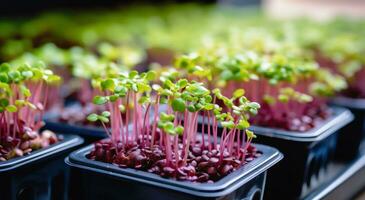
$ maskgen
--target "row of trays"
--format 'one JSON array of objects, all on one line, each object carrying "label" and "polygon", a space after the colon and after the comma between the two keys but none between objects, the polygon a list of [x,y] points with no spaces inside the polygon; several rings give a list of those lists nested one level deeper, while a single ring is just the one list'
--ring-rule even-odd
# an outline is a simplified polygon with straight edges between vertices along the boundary
[{"label": "row of trays", "polygon": [[[298,133],[254,126],[252,128],[258,136],[255,140],[255,146],[263,154],[238,170],[233,172],[222,179],[212,184],[194,184],[162,178],[150,173],[129,169],[123,169],[111,164],[89,160],[86,156],[93,147],[92,143],[106,137],[104,130],[93,127],[70,125],[57,122],[56,117],[47,117],[45,129],[64,135],[64,140],[47,148],[35,152],[29,155],[0,163],[0,189],[1,199],[119,199],[124,196],[130,199],[263,199],[265,192],[265,199],[320,199],[330,195],[341,187],[347,187],[346,192],[342,191],[338,197],[346,195],[351,196],[355,194],[355,186],[346,186],[351,179],[360,177],[355,175],[362,172],[365,165],[365,158],[359,153],[365,133],[365,100],[356,100],[341,98],[333,102],[337,105],[332,108],[332,115],[321,125],[307,132]],[[361,180],[349,185],[357,185],[357,192],[364,185]],[[81,146],[84,140],[86,144],[83,148],[73,151]]]}]

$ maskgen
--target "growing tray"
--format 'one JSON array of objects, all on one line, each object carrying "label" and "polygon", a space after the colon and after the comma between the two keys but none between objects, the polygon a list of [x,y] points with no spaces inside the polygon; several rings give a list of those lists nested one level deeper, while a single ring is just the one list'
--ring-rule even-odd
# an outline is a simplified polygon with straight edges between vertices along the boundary
[{"label": "growing tray", "polygon": [[355,117],[353,121],[340,131],[344,134],[340,134],[339,138],[337,151],[336,153],[336,157],[341,160],[351,160],[357,157],[365,142],[365,99],[357,99],[342,97],[338,97],[333,100],[332,104],[344,107],[348,109],[352,112]]},{"label": "growing tray", "polygon": [[43,121],[45,121],[45,129],[64,134],[72,134],[81,136],[85,141],[85,144],[89,144],[102,139],[108,137],[104,129],[99,127],[88,125],[79,125],[69,124],[57,121],[58,118],[47,118]]},{"label": "growing tray", "polygon": [[282,159],[282,154],[272,147],[261,145],[254,145],[264,154],[232,173],[220,180],[212,184],[204,183],[195,183],[179,181],[163,178],[158,175],[142,171],[131,169],[123,169],[111,164],[97,161],[89,160],[86,156],[94,146],[90,145],[70,154],[71,155],[64,160],[71,168],[70,198],[82,200],[85,199],[91,200],[96,199],[106,199],[110,200],[123,198],[132,199],[157,199],[161,200],[168,199],[173,199],[177,200],[184,199],[262,199],[265,183],[266,173],[268,169]]},{"label": "growing tray", "polygon": [[[91,125],[87,125],[71,124],[64,122],[60,122],[59,119],[60,114],[55,112],[47,112],[44,118],[45,125],[44,128],[58,133],[67,134],[72,134],[81,136],[85,141],[85,144],[89,144],[107,137],[107,135],[102,127],[98,127]],[[78,104],[76,103],[68,103],[67,107],[68,106],[72,107],[73,106],[78,106]]]},{"label": "growing tray", "polygon": [[69,170],[63,161],[64,159],[72,150],[83,142],[81,137],[70,135],[64,135],[64,139],[57,143],[43,149],[37,150],[26,156],[16,158],[6,161],[0,162],[0,199],[9,200],[62,200],[67,199],[67,187],[69,175]]},{"label": "growing tray", "polygon": [[331,165],[328,170],[331,174],[327,179],[326,183],[319,187],[315,190],[306,196],[301,199],[305,200],[321,200],[319,199],[327,200],[336,199],[341,200],[354,199],[358,194],[364,190],[365,186],[365,181],[364,183],[365,175],[365,155],[362,153],[353,160],[349,161],[338,161]]},{"label": "growing tray", "polygon": [[267,191],[267,199],[297,199],[306,195],[318,187],[325,182],[325,178],[328,173],[328,166],[333,163],[339,134],[341,129],[346,125],[353,120],[353,116],[349,110],[343,108],[333,107],[331,116],[320,125],[306,132],[300,132],[286,131],[256,126],[252,126],[252,129],[258,136],[255,141],[259,143],[267,144],[277,148],[284,154],[284,160],[272,168],[268,174]]}]

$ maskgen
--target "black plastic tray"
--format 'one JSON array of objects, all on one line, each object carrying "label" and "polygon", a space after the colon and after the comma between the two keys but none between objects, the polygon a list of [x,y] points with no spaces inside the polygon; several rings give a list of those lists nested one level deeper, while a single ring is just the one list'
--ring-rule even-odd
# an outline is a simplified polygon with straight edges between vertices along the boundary
[{"label": "black plastic tray", "polygon": [[[272,146],[276,148],[283,153],[284,157],[283,161],[274,166],[268,173],[267,189],[266,198],[271,199],[297,199],[315,189],[324,179],[319,175],[326,171],[328,164],[333,162],[336,149],[339,132],[340,129],[353,120],[353,116],[348,109],[337,107],[331,107],[332,115],[320,125],[306,132],[297,132],[258,126],[253,126],[249,127],[259,136],[253,140],[255,142]],[[201,131],[201,123],[197,130]],[[219,126],[219,134],[223,131]],[[201,117],[198,121],[202,122]]]},{"label": "black plastic tray", "polygon": [[89,144],[102,139],[108,137],[108,136],[103,128],[93,126],[89,125],[76,125],[59,122],[58,122],[54,119],[49,118],[44,120],[45,122],[45,129],[64,134],[73,134],[81,136],[85,141],[85,144]]},{"label": "black plastic tray", "polygon": [[8,161],[0,162],[0,199],[9,200],[24,200],[22,199],[31,200],[62,200],[67,199],[67,189],[69,170],[62,160],[76,147],[82,143],[83,139],[77,136],[69,135],[64,135],[64,140],[61,141],[44,149],[37,150],[26,156],[15,158]]},{"label": "black plastic tray", "polygon": [[[44,117],[45,126],[44,127],[45,129],[64,134],[73,134],[81,136],[85,141],[85,144],[89,144],[102,139],[108,137],[108,136],[103,128],[90,125],[69,124],[65,122],[60,122],[59,119],[59,113],[53,112],[48,112]],[[68,103],[68,106],[74,106],[78,103]]]},{"label": "black plastic tray", "polygon": [[323,122],[323,124],[307,132],[293,132],[255,126],[251,128],[258,136],[255,141],[259,143],[270,145],[276,147],[284,154],[284,160],[272,168],[268,174],[267,191],[267,199],[297,199],[306,195],[315,189],[324,182],[326,175],[328,166],[335,161],[334,157],[336,149],[337,141],[340,129],[353,120],[353,116],[349,110],[341,108],[332,107],[333,115]]},{"label": "black plastic tray", "polygon": [[332,100],[332,104],[348,108],[353,113],[355,117],[354,121],[342,129],[343,134],[340,134],[338,144],[336,155],[338,159],[343,160],[350,160],[357,157],[360,149],[364,146],[365,140],[365,99],[355,99],[343,97],[339,97]]},{"label": "black plastic tray", "polygon": [[111,164],[87,159],[86,156],[94,146],[90,145],[72,153],[65,161],[71,168],[71,173],[70,198],[79,200],[86,199],[90,200],[95,199],[106,199],[110,200],[123,198],[132,199],[157,199],[161,200],[166,199],[248,199],[262,199],[265,183],[266,171],[276,163],[282,159],[282,154],[272,147],[261,145],[256,145],[257,149],[263,153],[260,157],[255,159],[238,170],[230,174],[224,178],[212,184],[204,183],[195,183],[178,181],[170,179],[163,178],[155,174],[137,170],[120,168]]},{"label": "black plastic tray", "polygon": [[[335,163],[330,166],[328,170],[331,174],[327,179],[326,183],[321,186],[316,188],[317,189],[301,199],[306,200],[317,200],[321,199],[330,200],[334,199],[341,200],[354,199],[360,192],[364,190],[365,186],[365,156],[363,153],[359,155],[352,161],[340,161]],[[360,197],[356,199],[361,199]]]}]

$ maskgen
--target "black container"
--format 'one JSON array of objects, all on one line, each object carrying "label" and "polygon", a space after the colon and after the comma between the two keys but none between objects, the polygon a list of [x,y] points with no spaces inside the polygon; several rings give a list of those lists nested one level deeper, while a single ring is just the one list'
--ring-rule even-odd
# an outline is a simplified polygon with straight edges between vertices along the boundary
[{"label": "black container", "polygon": [[100,127],[97,127],[89,125],[74,125],[61,122],[58,122],[57,118],[46,118],[45,120],[44,118],[45,124],[45,129],[64,134],[73,134],[81,136],[85,141],[85,144],[89,144],[107,137],[107,134],[106,134],[104,129]]},{"label": "black container", "polygon": [[336,158],[340,160],[345,161],[351,160],[357,157],[362,149],[364,149],[365,137],[365,99],[355,99],[343,97],[339,97],[334,99],[332,103],[337,106],[347,107],[352,112],[355,117],[354,121],[353,121],[341,130],[342,134],[340,134],[338,143],[338,147],[336,153]]},{"label": "black container", "polygon": [[171,199],[177,200],[184,199],[233,199],[258,200],[263,199],[263,194],[267,170],[277,162],[282,159],[282,154],[272,147],[261,145],[254,145],[264,154],[232,173],[220,180],[212,184],[204,183],[195,183],[178,181],[170,179],[163,178],[158,175],[142,171],[131,169],[123,169],[111,164],[87,159],[86,156],[94,146],[90,145],[71,154],[65,161],[71,168],[70,200],[92,200],[137,199],[156,199],[160,200]]},{"label": "black container", "polygon": [[67,187],[69,175],[69,168],[63,163],[64,159],[72,150],[83,142],[83,141],[79,136],[65,135],[63,140],[46,148],[35,151],[28,155],[12,159],[8,161],[0,162],[0,199],[9,200],[63,200],[67,199]]},{"label": "black container", "polygon": [[[69,124],[65,122],[60,122],[59,119],[60,114],[56,112],[49,112],[45,115],[44,120],[45,124],[44,128],[58,133],[65,134],[72,134],[81,136],[84,140],[85,144],[89,144],[107,137],[107,135],[105,131],[102,127],[98,127],[91,125],[87,125]],[[74,103],[69,103],[68,106],[78,106],[78,104]]]},{"label": "black container", "polygon": [[302,199],[305,200],[315,200],[319,199],[324,200],[330,200],[337,199],[335,200],[362,199],[358,195],[364,192],[365,184],[365,154],[360,155],[352,161],[348,162],[339,162],[335,164],[330,166],[329,170],[334,175],[328,177],[326,184],[322,185]]},{"label": "black container", "polygon": [[297,132],[254,126],[252,126],[252,130],[259,136],[254,141],[259,143],[268,144],[278,149],[283,153],[284,157],[283,161],[276,165],[269,171],[266,192],[268,199],[297,199],[306,195],[321,185],[325,181],[325,177],[330,175],[327,169],[333,162],[340,129],[353,120],[353,116],[349,110],[342,108],[338,108],[332,107],[333,115],[326,120],[320,125],[306,132]]}]

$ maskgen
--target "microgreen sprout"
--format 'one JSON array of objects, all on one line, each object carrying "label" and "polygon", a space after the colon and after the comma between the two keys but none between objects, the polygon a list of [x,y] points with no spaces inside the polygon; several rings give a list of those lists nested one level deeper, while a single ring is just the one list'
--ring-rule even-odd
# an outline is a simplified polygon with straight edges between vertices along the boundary
[{"label": "microgreen sprout", "polygon": [[[314,62],[303,59],[293,58],[284,54],[275,53],[267,54],[251,52],[241,52],[235,49],[217,50],[205,49],[188,55],[184,55],[177,59],[175,66],[179,69],[190,79],[202,80],[211,88],[217,87],[224,88],[223,93],[227,98],[220,98],[221,102],[225,104],[225,108],[230,108],[231,101],[227,97],[236,97],[236,89],[244,89],[246,97],[260,103],[264,108],[252,120],[255,124],[275,127],[298,131],[305,131],[313,127],[313,121],[309,122],[307,118],[317,118],[323,114],[316,115],[320,112],[326,112],[322,110],[325,106],[327,98],[346,88],[346,81],[340,76],[335,75],[326,69],[321,68]],[[203,75],[199,73],[201,71],[210,73]],[[203,70],[195,70],[199,68]]]},{"label": "microgreen sprout", "polygon": [[[203,182],[217,179],[244,164],[252,149],[249,153],[250,144],[255,135],[248,129],[250,125],[248,121],[250,116],[257,113],[260,105],[245,98],[243,90],[237,90],[234,97],[230,99],[222,95],[219,89],[212,91],[206,88],[202,83],[180,79],[173,81],[168,78],[161,78],[159,85],[155,80],[155,73],[151,71],[140,74],[134,71],[117,76],[99,80],[98,85],[103,94],[94,97],[93,103],[97,105],[106,105],[108,111],[100,114],[90,114],[87,120],[100,121],[104,124],[110,122],[110,130],[104,125],[106,131],[110,136],[112,146],[117,149],[114,161],[95,153],[103,150],[96,146],[95,151],[91,153],[92,158],[116,163],[121,166],[146,169],[151,172],[164,176]],[[210,151],[218,152],[214,156],[210,155],[212,164],[221,170],[220,175],[212,174],[210,178],[205,175],[206,168],[192,164],[193,159],[192,154],[200,154]],[[204,173],[204,177],[199,178],[195,175],[178,172],[193,170],[200,170],[199,174]],[[223,110],[215,101],[223,100],[231,112]],[[224,126],[222,138],[218,138],[218,126]],[[203,119],[202,131],[198,134],[199,119]],[[232,157],[236,164],[231,163],[227,165],[226,161],[228,157]],[[126,157],[137,160],[127,162]],[[151,81],[155,82],[151,87]],[[155,152],[150,155],[150,151]]]},{"label": "microgreen sprout", "polygon": [[[28,153],[35,149],[43,147],[39,142],[43,140],[40,139],[39,131],[43,124],[42,119],[45,107],[47,103],[48,87],[50,84],[60,81],[59,77],[55,75],[42,64],[32,66],[25,64],[17,66],[14,66],[4,63],[0,65],[0,145],[2,152],[0,155],[0,160],[6,160],[16,156],[20,156],[24,153]],[[52,143],[57,141],[57,138],[54,136]],[[49,144],[50,141],[44,141]],[[30,143],[34,143],[33,147]]]}]

